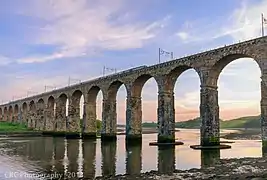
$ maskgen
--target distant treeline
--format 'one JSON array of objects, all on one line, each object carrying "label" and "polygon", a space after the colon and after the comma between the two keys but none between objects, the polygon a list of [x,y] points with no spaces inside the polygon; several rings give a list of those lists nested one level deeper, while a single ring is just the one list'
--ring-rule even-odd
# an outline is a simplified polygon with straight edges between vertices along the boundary
[{"label": "distant treeline", "polygon": [[[248,116],[246,117],[242,117],[225,121],[226,120],[220,120],[220,128],[225,128],[223,129],[230,128],[260,128],[260,116]],[[180,122],[176,122],[175,125],[176,128],[181,128],[196,129],[200,128],[201,123],[201,119],[199,117],[197,118],[185,121]],[[157,123],[155,122],[146,122],[141,125],[144,127],[157,127]]]}]

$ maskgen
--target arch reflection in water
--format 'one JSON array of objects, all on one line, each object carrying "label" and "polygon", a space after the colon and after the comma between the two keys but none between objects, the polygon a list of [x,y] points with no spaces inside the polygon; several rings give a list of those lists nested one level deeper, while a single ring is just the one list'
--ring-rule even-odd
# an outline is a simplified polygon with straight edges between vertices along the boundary
[{"label": "arch reflection in water", "polygon": [[213,150],[201,150],[201,168],[208,167],[213,165],[218,161],[220,160],[220,151],[219,149],[215,149]]},{"label": "arch reflection in water", "polygon": [[96,141],[89,140],[85,140],[83,143],[83,173],[83,177],[90,178],[94,179],[93,178],[95,177],[96,169],[95,171],[96,155]]},{"label": "arch reflection in water", "polygon": [[128,145],[130,144],[126,143],[126,173],[132,175],[137,175],[141,173],[142,167],[142,144]]},{"label": "arch reflection in water", "polygon": [[267,157],[267,148],[266,143],[265,145],[262,141],[262,157]]},{"label": "arch reflection in water", "polygon": [[64,167],[62,161],[64,160],[65,148],[65,143],[63,138],[54,138],[53,140],[54,154],[53,152],[54,156],[53,158],[54,160],[54,167],[53,171],[56,172],[61,173],[61,175],[64,171]]},{"label": "arch reflection in water", "polygon": [[158,149],[158,172],[162,174],[172,174],[174,172],[175,168],[175,146],[166,147],[162,146],[159,146]]},{"label": "arch reflection in water", "polygon": [[116,157],[117,143],[116,141],[112,142],[103,142],[102,140],[101,144],[102,160],[102,176],[114,176],[116,173]]},{"label": "arch reflection in water", "polygon": [[79,140],[77,139],[68,139],[67,142],[67,149],[68,163],[69,161],[67,175],[70,174],[79,172],[78,171],[78,163],[79,147]]}]

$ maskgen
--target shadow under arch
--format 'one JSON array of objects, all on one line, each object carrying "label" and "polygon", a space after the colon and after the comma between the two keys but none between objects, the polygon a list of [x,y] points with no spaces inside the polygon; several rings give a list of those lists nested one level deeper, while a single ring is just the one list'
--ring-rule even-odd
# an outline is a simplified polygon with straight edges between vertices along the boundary
[{"label": "shadow under arch", "polygon": [[4,107],[4,121],[8,121],[8,111],[7,107]]},{"label": "shadow under arch", "polygon": [[55,117],[55,111],[56,107],[55,98],[53,96],[49,96],[48,100],[47,101],[47,105],[46,114],[45,123],[44,121],[45,127],[44,125],[46,133],[48,133],[56,130],[55,124],[56,126]]},{"label": "shadow under arch", "polygon": [[69,115],[68,113],[67,130],[70,132],[75,133],[79,133],[81,132],[80,117],[80,102],[81,98],[83,95],[82,91],[78,90],[75,90],[72,94],[70,98],[69,105],[69,110],[68,108]]},{"label": "shadow under arch", "polygon": [[36,127],[36,117],[35,119],[36,111],[36,105],[34,101],[32,101],[34,100],[30,101],[29,106],[29,117],[28,115],[29,121],[29,127],[35,129]]},{"label": "shadow under arch", "polygon": [[23,102],[22,107],[22,122],[26,124],[28,128],[29,127],[28,124],[29,126],[28,120],[28,116],[27,118],[28,112],[28,107],[26,102]]},{"label": "shadow under arch", "polygon": [[18,104],[15,104],[14,109],[14,121],[17,122],[21,122],[20,119],[19,108]]},{"label": "shadow under arch", "polygon": [[59,133],[65,134],[67,123],[67,114],[66,116],[67,110],[66,105],[68,98],[68,96],[64,93],[62,93],[58,98],[56,101],[56,105],[55,122],[56,120],[55,128],[58,134]]},{"label": "shadow under arch", "polygon": [[37,102],[37,120],[36,124],[37,130],[42,130],[42,132],[45,128],[44,129],[45,124],[44,115],[45,103],[43,99],[41,97]]},{"label": "shadow under arch", "polygon": [[8,118],[9,116],[8,120],[9,122],[13,122],[13,110],[12,106],[9,106],[8,111]]},{"label": "shadow under arch", "polygon": [[0,110],[0,121],[3,121],[3,112],[1,107]]}]

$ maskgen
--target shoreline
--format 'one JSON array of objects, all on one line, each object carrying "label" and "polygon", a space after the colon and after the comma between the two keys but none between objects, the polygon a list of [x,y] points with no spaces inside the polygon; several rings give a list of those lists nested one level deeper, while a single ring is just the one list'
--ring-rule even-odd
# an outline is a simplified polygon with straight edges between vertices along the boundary
[{"label": "shoreline", "polygon": [[216,162],[212,165],[198,169],[194,168],[187,170],[173,170],[173,173],[165,174],[161,174],[157,171],[151,171],[139,174],[140,175],[132,175],[126,174],[122,175],[118,175],[111,177],[107,177],[99,176],[94,179],[101,180],[107,180],[105,179],[114,180],[122,180],[139,179],[143,180],[150,179],[167,179],[171,180],[172,179],[179,180],[188,179],[192,180],[207,179],[227,180],[236,179],[255,179],[259,180],[267,178],[267,158],[242,158],[238,159],[236,158],[234,159],[221,159]]}]

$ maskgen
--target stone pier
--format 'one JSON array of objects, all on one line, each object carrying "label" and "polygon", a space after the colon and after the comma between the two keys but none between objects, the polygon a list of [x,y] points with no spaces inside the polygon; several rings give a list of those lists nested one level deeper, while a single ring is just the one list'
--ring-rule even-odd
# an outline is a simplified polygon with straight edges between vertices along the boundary
[{"label": "stone pier", "polygon": [[111,100],[103,99],[102,110],[102,125],[101,140],[108,141],[116,140],[117,128],[116,124],[117,120],[116,103],[116,98],[115,100]]},{"label": "stone pier", "polygon": [[141,173],[142,167],[142,144],[135,145],[127,144],[126,145],[126,173],[132,175],[139,175]]},{"label": "stone pier", "polygon": [[54,103],[53,105],[49,105],[48,103],[47,107],[46,107],[44,112],[45,116],[45,127],[44,129],[45,133],[51,134],[52,133],[56,130],[55,127],[55,123],[54,108]]},{"label": "stone pier", "polygon": [[174,94],[169,92],[159,92],[158,97],[158,142],[161,143],[170,143],[175,141],[175,117],[174,98]]},{"label": "stone pier", "polygon": [[117,145],[115,141],[107,142],[103,142],[102,140],[101,144],[102,162],[102,176],[114,176],[116,173],[116,153]]},{"label": "stone pier", "polygon": [[96,163],[95,165],[96,159],[96,142],[91,140],[85,140],[83,143],[83,159],[84,157],[83,166],[83,174],[89,177],[95,177],[96,171],[95,166],[96,168]]},{"label": "stone pier", "polygon": [[127,98],[126,117],[126,139],[127,143],[138,143],[142,142],[142,102],[141,97],[136,97],[128,96]]},{"label": "stone pier", "polygon": [[201,168],[205,168],[213,166],[216,162],[220,160],[220,149],[215,149],[211,150],[201,150]]},{"label": "stone pier", "polygon": [[74,97],[70,98],[68,109],[67,127],[66,137],[69,138],[80,138],[81,129],[80,126],[80,98],[79,100]]},{"label": "stone pier", "polygon": [[261,100],[260,104],[261,108],[261,125],[262,139],[262,143],[263,149],[267,149],[267,74],[264,73],[261,78],[262,78],[261,85]]},{"label": "stone pier", "polygon": [[37,120],[36,129],[42,131],[46,128],[43,127],[45,126],[44,111],[44,106],[45,106],[43,101],[41,101],[37,103],[37,110],[36,114]]},{"label": "stone pier", "polygon": [[84,105],[84,130],[82,134],[82,137],[86,139],[95,139],[96,137],[97,130],[96,125],[96,102],[86,102],[85,100]]},{"label": "stone pier", "polygon": [[220,145],[220,138],[219,115],[218,94],[217,87],[213,86],[201,86],[200,94],[201,94],[200,100],[201,100],[200,108],[201,126],[201,146],[215,146]]},{"label": "stone pier", "polygon": [[172,174],[175,169],[175,146],[169,147],[160,147],[159,145],[158,150],[158,172],[162,174]]},{"label": "stone pier", "polygon": [[66,119],[67,121],[66,112],[66,100],[60,98],[56,100],[55,120],[56,122],[55,128],[56,132],[55,135],[61,136],[65,136],[66,130]]}]

